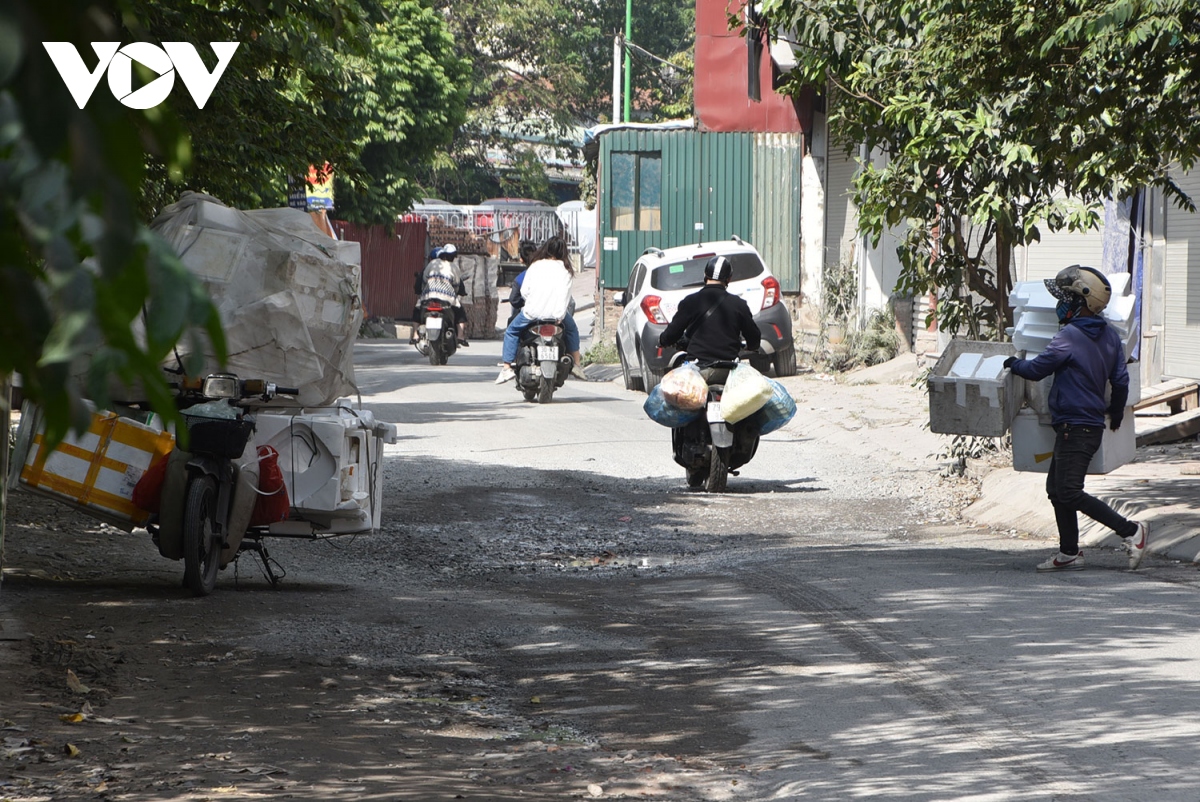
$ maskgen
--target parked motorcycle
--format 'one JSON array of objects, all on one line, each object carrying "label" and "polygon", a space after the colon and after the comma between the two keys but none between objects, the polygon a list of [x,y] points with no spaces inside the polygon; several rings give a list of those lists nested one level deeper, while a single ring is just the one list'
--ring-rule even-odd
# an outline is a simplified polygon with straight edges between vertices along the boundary
[{"label": "parked motorcycle", "polygon": [[[726,492],[728,474],[737,475],[737,469],[751,460],[756,452],[760,440],[758,425],[749,418],[730,425],[722,418],[720,404],[726,378],[737,362],[714,362],[707,377],[708,395],[705,413],[686,425],[672,429],[672,444],[675,462],[685,468],[688,486],[692,488],[704,488],[707,492],[716,493]],[[669,365],[672,369],[691,358],[681,351],[673,357]]]},{"label": "parked motorcycle", "polygon": [[548,404],[552,399],[554,391],[566,381],[573,365],[572,357],[566,352],[563,326],[558,321],[547,319],[533,321],[520,336],[517,355],[513,365],[516,376],[516,386],[522,393],[526,401]]},{"label": "parked motorcycle", "polygon": [[417,350],[428,358],[431,365],[444,365],[449,357],[457,350],[458,345],[455,329],[454,309],[438,300],[430,300],[422,304],[420,314],[422,322],[418,327],[418,339],[414,344]]},{"label": "parked motorcycle", "polygon": [[[177,399],[187,428],[188,450],[172,457],[185,462],[183,473],[175,472],[183,480],[182,519],[178,527],[184,570],[184,584],[198,596],[205,596],[213,591],[222,561],[222,551],[229,545],[230,519],[238,473],[234,460],[241,459],[255,427],[255,418],[245,407],[247,401],[267,402],[279,395],[298,395],[299,389],[280,387],[262,380],[242,380],[234,374],[213,374],[198,380],[185,380],[175,385],[179,393]],[[170,462],[164,493],[172,482]],[[156,538],[162,537],[163,532],[152,530]]]}]

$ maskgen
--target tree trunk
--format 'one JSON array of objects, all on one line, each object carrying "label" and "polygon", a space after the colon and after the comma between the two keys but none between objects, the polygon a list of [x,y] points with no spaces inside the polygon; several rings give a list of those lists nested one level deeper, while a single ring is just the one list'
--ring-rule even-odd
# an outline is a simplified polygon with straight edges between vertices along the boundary
[{"label": "tree trunk", "polygon": [[3,374],[0,378],[0,418],[4,425],[3,435],[0,439],[0,587],[2,583],[4,563],[4,540],[7,500],[8,465],[9,461],[11,424],[11,375]]}]

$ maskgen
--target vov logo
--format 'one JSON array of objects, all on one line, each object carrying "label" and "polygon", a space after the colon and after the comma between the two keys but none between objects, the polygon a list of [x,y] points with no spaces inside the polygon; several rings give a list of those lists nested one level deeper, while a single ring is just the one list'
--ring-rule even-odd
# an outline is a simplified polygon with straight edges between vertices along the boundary
[{"label": "vov logo", "polygon": [[[91,42],[92,47],[98,59],[98,64],[94,71],[89,71],[75,46],[68,42],[42,42],[79,108],[83,109],[95,90],[103,74],[107,71],[109,88],[118,101],[129,108],[148,109],[161,104],[170,95],[177,72],[199,109],[203,109],[238,47],[239,42],[214,42],[210,44],[219,61],[213,71],[209,72],[192,44],[184,42],[163,42],[161,47],[145,42],[135,42],[122,47],[120,42]],[[135,91],[133,87],[132,70],[134,60],[160,76]]]}]

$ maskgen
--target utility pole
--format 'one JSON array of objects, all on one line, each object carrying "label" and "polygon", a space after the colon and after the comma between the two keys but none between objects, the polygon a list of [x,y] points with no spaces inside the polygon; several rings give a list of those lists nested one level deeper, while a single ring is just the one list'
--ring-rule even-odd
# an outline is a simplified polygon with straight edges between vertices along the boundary
[{"label": "utility pole", "polygon": [[613,100],[612,123],[617,123],[621,121],[622,75],[622,69],[621,65],[623,46],[623,37],[618,33],[614,38],[613,53],[613,81],[612,88]]},{"label": "utility pole", "polygon": [[[631,118],[631,57],[627,48],[624,57],[624,122],[630,122]],[[626,0],[626,18],[625,41],[632,40],[632,0]]]}]

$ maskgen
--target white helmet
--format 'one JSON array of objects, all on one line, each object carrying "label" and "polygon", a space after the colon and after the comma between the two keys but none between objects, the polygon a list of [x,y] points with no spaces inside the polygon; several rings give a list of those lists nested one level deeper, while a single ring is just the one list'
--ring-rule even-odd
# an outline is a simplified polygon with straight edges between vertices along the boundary
[{"label": "white helmet", "polygon": [[1111,285],[1105,276],[1094,268],[1080,265],[1072,265],[1060,271],[1054,279],[1047,279],[1043,282],[1051,294],[1061,301],[1077,303],[1081,300],[1093,314],[1099,314],[1109,303],[1111,296]]}]

